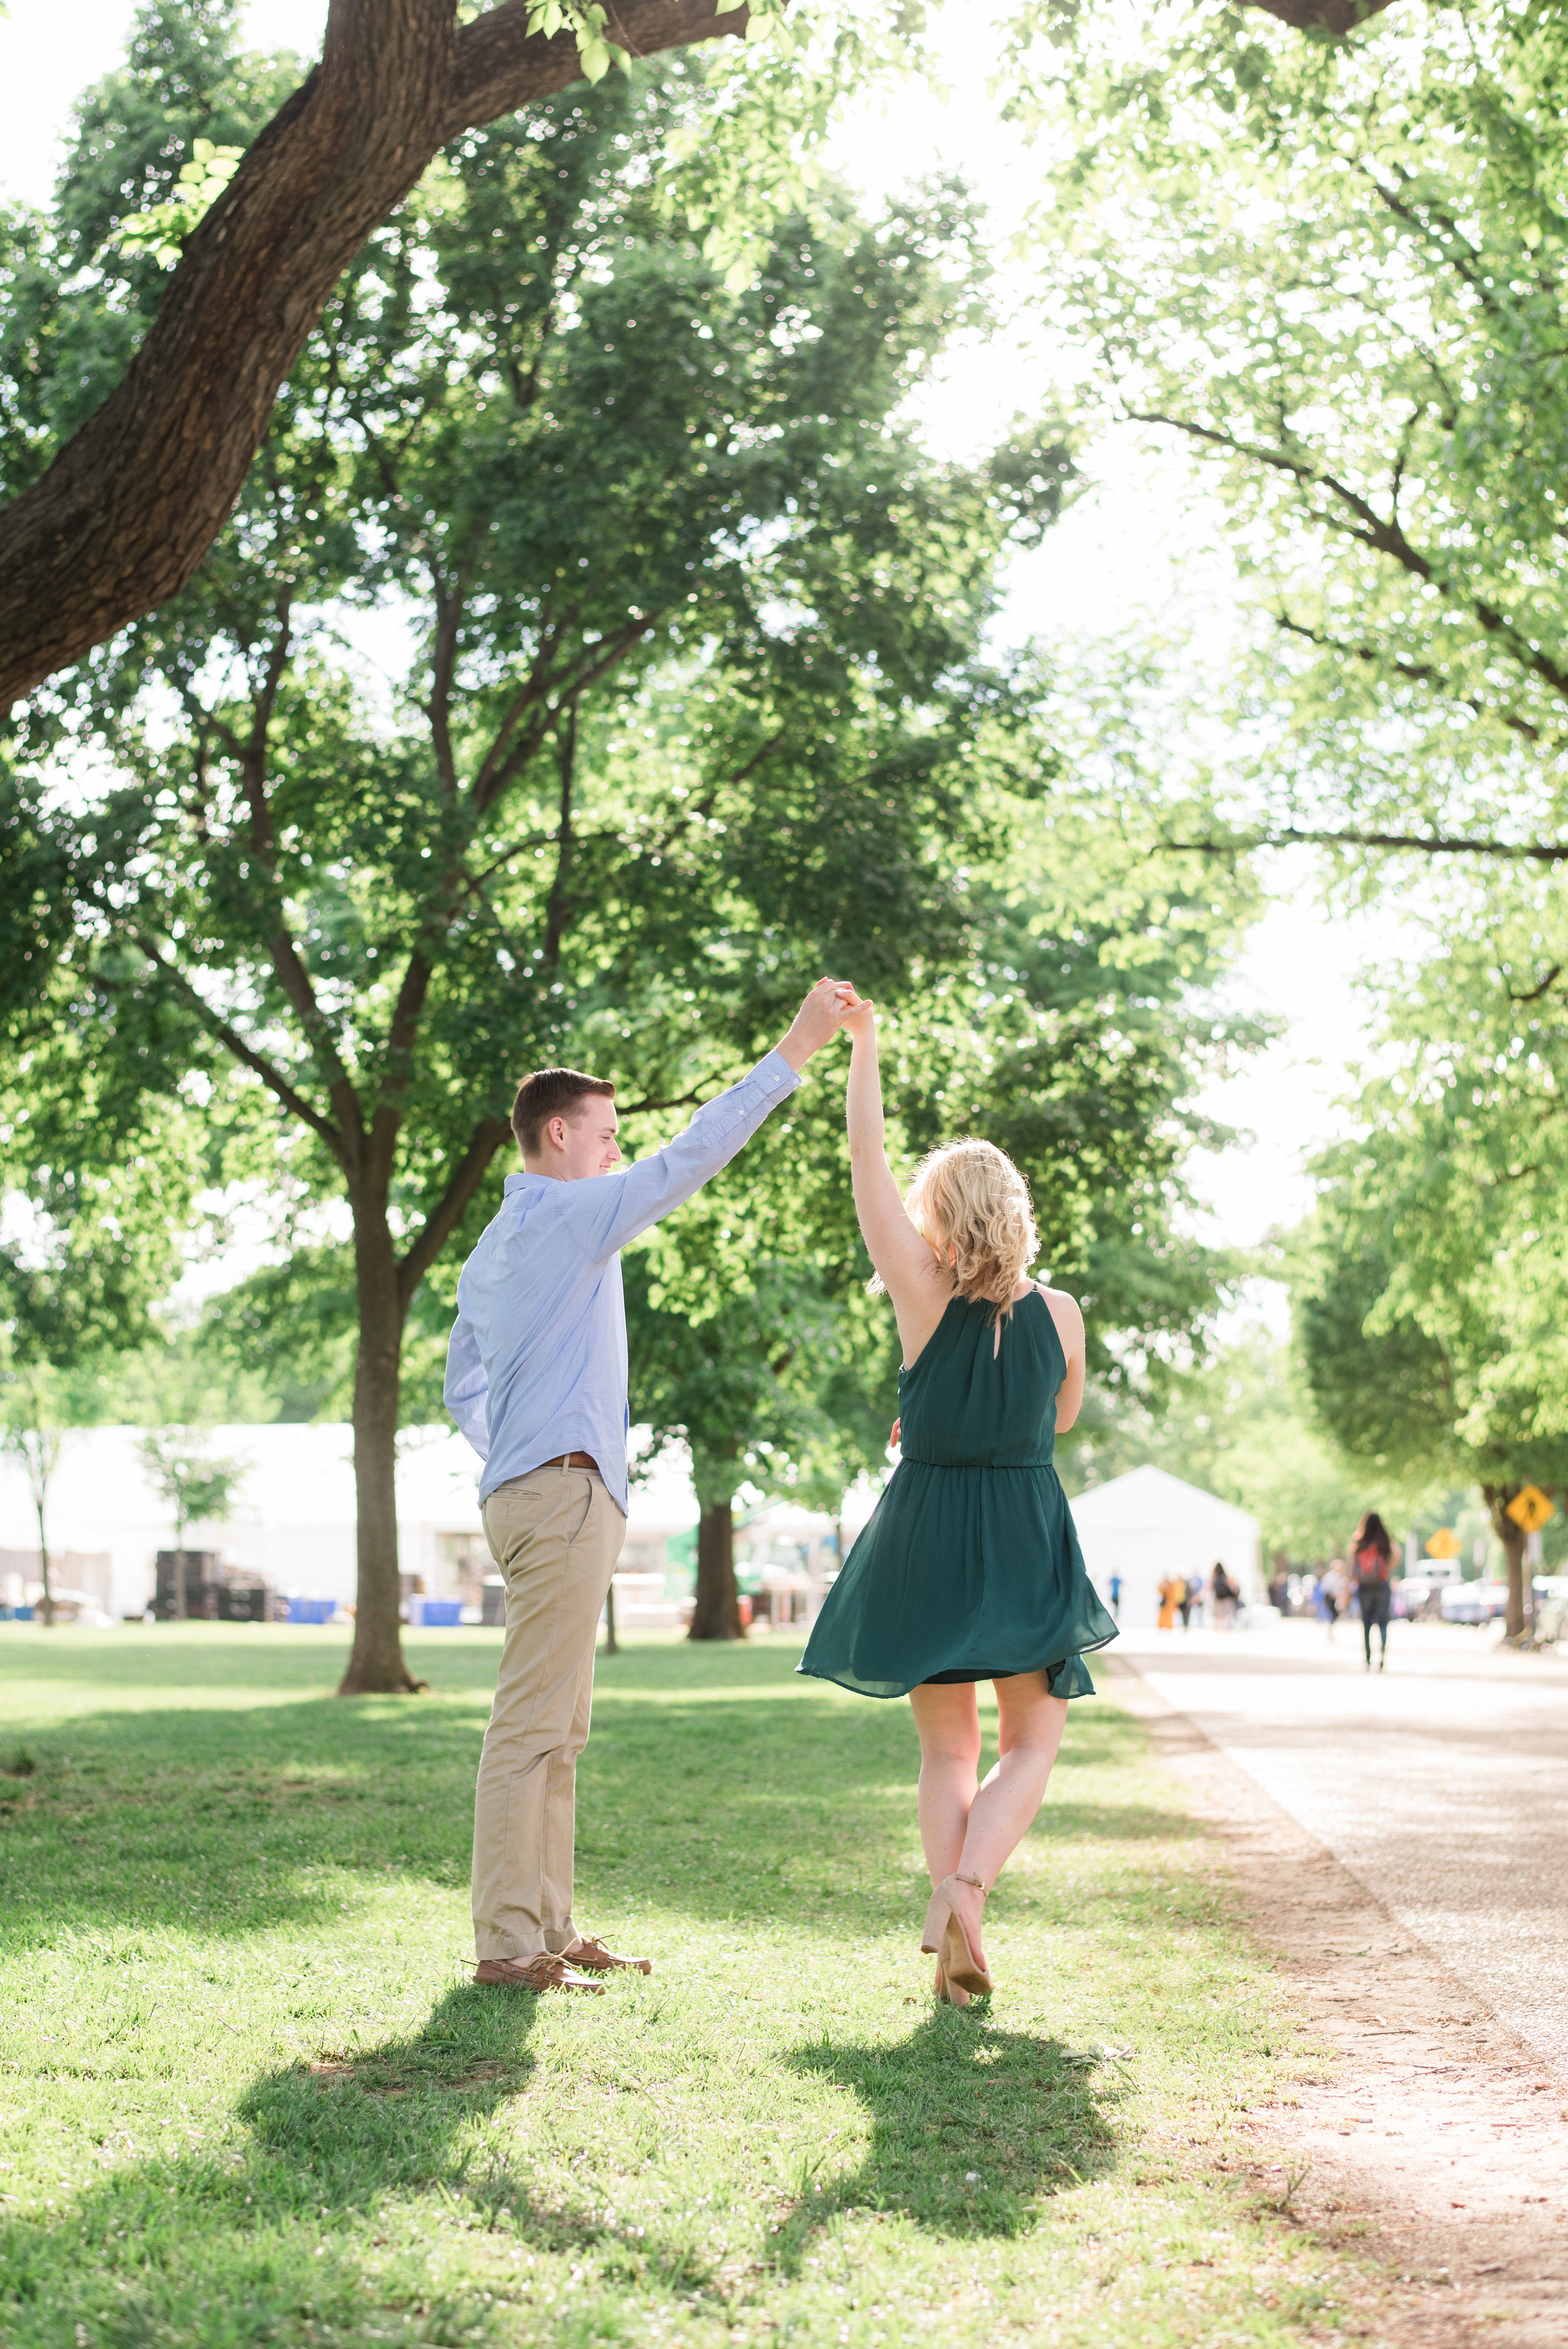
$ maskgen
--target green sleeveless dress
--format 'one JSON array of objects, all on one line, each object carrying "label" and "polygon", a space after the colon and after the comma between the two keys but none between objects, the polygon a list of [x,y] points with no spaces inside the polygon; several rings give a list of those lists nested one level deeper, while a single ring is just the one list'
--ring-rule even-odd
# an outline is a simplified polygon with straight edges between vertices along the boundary
[{"label": "green sleeveless dress", "polygon": [[1044,1670],[1054,1695],[1065,1698],[1095,1693],[1083,1655],[1115,1640],[1118,1629],[1089,1582],[1070,1511],[1053,1462],[1056,1396],[1066,1372],[1065,1356],[1048,1304],[1036,1288],[1019,1301],[1002,1330],[999,1352],[989,1304],[955,1298],[913,1366],[899,1372],[902,1458],[830,1591],[797,1670],[872,1697],[897,1698],[920,1683],[973,1682]]}]

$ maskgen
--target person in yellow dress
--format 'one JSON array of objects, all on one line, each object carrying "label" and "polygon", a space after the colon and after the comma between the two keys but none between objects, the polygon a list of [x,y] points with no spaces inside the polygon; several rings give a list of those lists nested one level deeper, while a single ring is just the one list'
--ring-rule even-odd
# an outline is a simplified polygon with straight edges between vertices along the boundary
[{"label": "person in yellow dress", "polygon": [[1162,1630],[1172,1630],[1175,1626],[1176,1612],[1187,1589],[1184,1578],[1166,1575],[1158,1585],[1158,1593],[1160,1601],[1157,1627]]}]

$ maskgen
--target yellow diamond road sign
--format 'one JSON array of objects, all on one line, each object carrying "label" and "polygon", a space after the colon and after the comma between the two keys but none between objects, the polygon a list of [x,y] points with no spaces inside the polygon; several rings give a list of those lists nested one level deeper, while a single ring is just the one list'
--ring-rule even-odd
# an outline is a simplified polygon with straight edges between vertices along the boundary
[{"label": "yellow diamond road sign", "polygon": [[1459,1555],[1461,1547],[1460,1538],[1451,1527],[1442,1526],[1426,1540],[1425,1550],[1427,1555],[1436,1559],[1451,1559]]},{"label": "yellow diamond road sign", "polygon": [[1534,1532],[1542,1527],[1555,1513],[1555,1504],[1538,1487],[1531,1484],[1523,1488],[1506,1506],[1506,1514],[1526,1532]]}]

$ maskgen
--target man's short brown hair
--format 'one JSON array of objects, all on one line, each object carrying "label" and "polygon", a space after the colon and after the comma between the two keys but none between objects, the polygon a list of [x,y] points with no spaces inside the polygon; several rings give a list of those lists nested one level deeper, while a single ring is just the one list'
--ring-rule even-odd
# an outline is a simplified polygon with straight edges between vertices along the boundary
[{"label": "man's short brown hair", "polygon": [[566,1068],[552,1068],[535,1071],[520,1084],[511,1115],[512,1128],[525,1155],[539,1153],[545,1126],[555,1116],[571,1116],[578,1103],[589,1095],[614,1099],[614,1083]]}]

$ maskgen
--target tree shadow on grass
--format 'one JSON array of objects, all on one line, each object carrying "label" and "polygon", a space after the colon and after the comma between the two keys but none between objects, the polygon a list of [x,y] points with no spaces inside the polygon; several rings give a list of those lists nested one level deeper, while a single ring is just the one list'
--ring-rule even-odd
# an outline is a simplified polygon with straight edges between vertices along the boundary
[{"label": "tree shadow on grass", "polygon": [[[457,1895],[469,1875],[474,1776],[485,1718],[475,1692],[430,1699],[301,1700],[235,1704],[216,1689],[212,1702],[80,1713],[26,1736],[31,1772],[0,1778],[1,1940],[26,1949],[66,1925],[118,1933],[147,1928],[233,1939],[279,1928],[338,1930],[360,1896],[415,1878]],[[871,1938],[907,1927],[925,1901],[912,1826],[918,1746],[907,1707],[868,1705],[794,1676],[783,1654],[633,1650],[602,1671],[595,1730],[579,1775],[578,1870],[584,1915],[608,1920],[650,1904],[698,1922],[794,1915],[838,1932]],[[1169,1834],[1169,1816],[1131,1787],[1100,1789],[1082,1773],[1132,1753],[1144,1733],[1111,1713],[1075,1726],[1038,1831],[1131,1847]]]},{"label": "tree shadow on grass", "polygon": [[447,1992],[415,2035],[281,2067],[258,2078],[235,2108],[248,2133],[241,2145],[122,2161],[57,2213],[0,2218],[0,2337],[9,2349],[51,2349],[86,2340],[93,2349],[250,2348],[250,2344],[397,2340],[454,2345],[515,2337],[479,2280],[438,2285],[427,2217],[411,2240],[399,2240],[400,2213],[416,2195],[437,2225],[490,2236],[501,2251],[593,2258],[603,2282],[685,2292],[711,2289],[712,2280],[687,2243],[631,2237],[607,2212],[582,2206],[575,2179],[551,2165],[525,2173],[485,2127],[504,2103],[524,2092],[535,2064],[529,2044],[539,2002],[527,1992],[462,1986]]},{"label": "tree shadow on grass", "polygon": [[417,1707],[408,1701],[345,1705],[323,1699],[273,1706],[83,1713],[26,1738],[27,1775],[0,1777],[0,1944],[26,1949],[63,1925],[112,1931],[160,1929],[231,1938],[274,1930],[341,1924],[348,1871],[370,1883],[412,1875],[456,1889],[468,1878],[473,1779],[483,1721],[471,1707]]},{"label": "tree shadow on grass", "polygon": [[392,2257],[368,2275],[369,2221],[383,2199],[413,2190],[462,2195],[479,2152],[474,2127],[524,2086],[534,2064],[527,2045],[537,2002],[525,1993],[489,1994],[464,1985],[448,1992],[416,2035],[358,2054],[287,2065],[258,2080],[237,2106],[250,2135],[241,2146],[122,2161],[57,2216],[11,2218],[0,2226],[0,2339],[23,2345],[88,2341],[98,2349],[139,2349],[157,2342],[244,2344],[313,2337],[363,2340],[375,2310],[418,2320],[417,2339],[439,2344],[480,2339],[472,2295],[431,2293],[423,2262]]},{"label": "tree shadow on grass", "polygon": [[810,2238],[834,2212],[857,2209],[901,2212],[921,2227],[944,2235],[1012,2237],[1034,2225],[1041,2199],[1105,2175],[1115,2164],[1117,2142],[1115,2115],[1127,2085],[1114,2058],[1067,2048],[1055,2040],[992,2027],[981,2009],[937,2009],[904,2040],[837,2044],[826,2038],[794,2052],[792,2065],[854,2091],[871,2116],[872,2143],[858,2168],[805,2189],[779,2228],[777,2257],[792,2270]]}]

